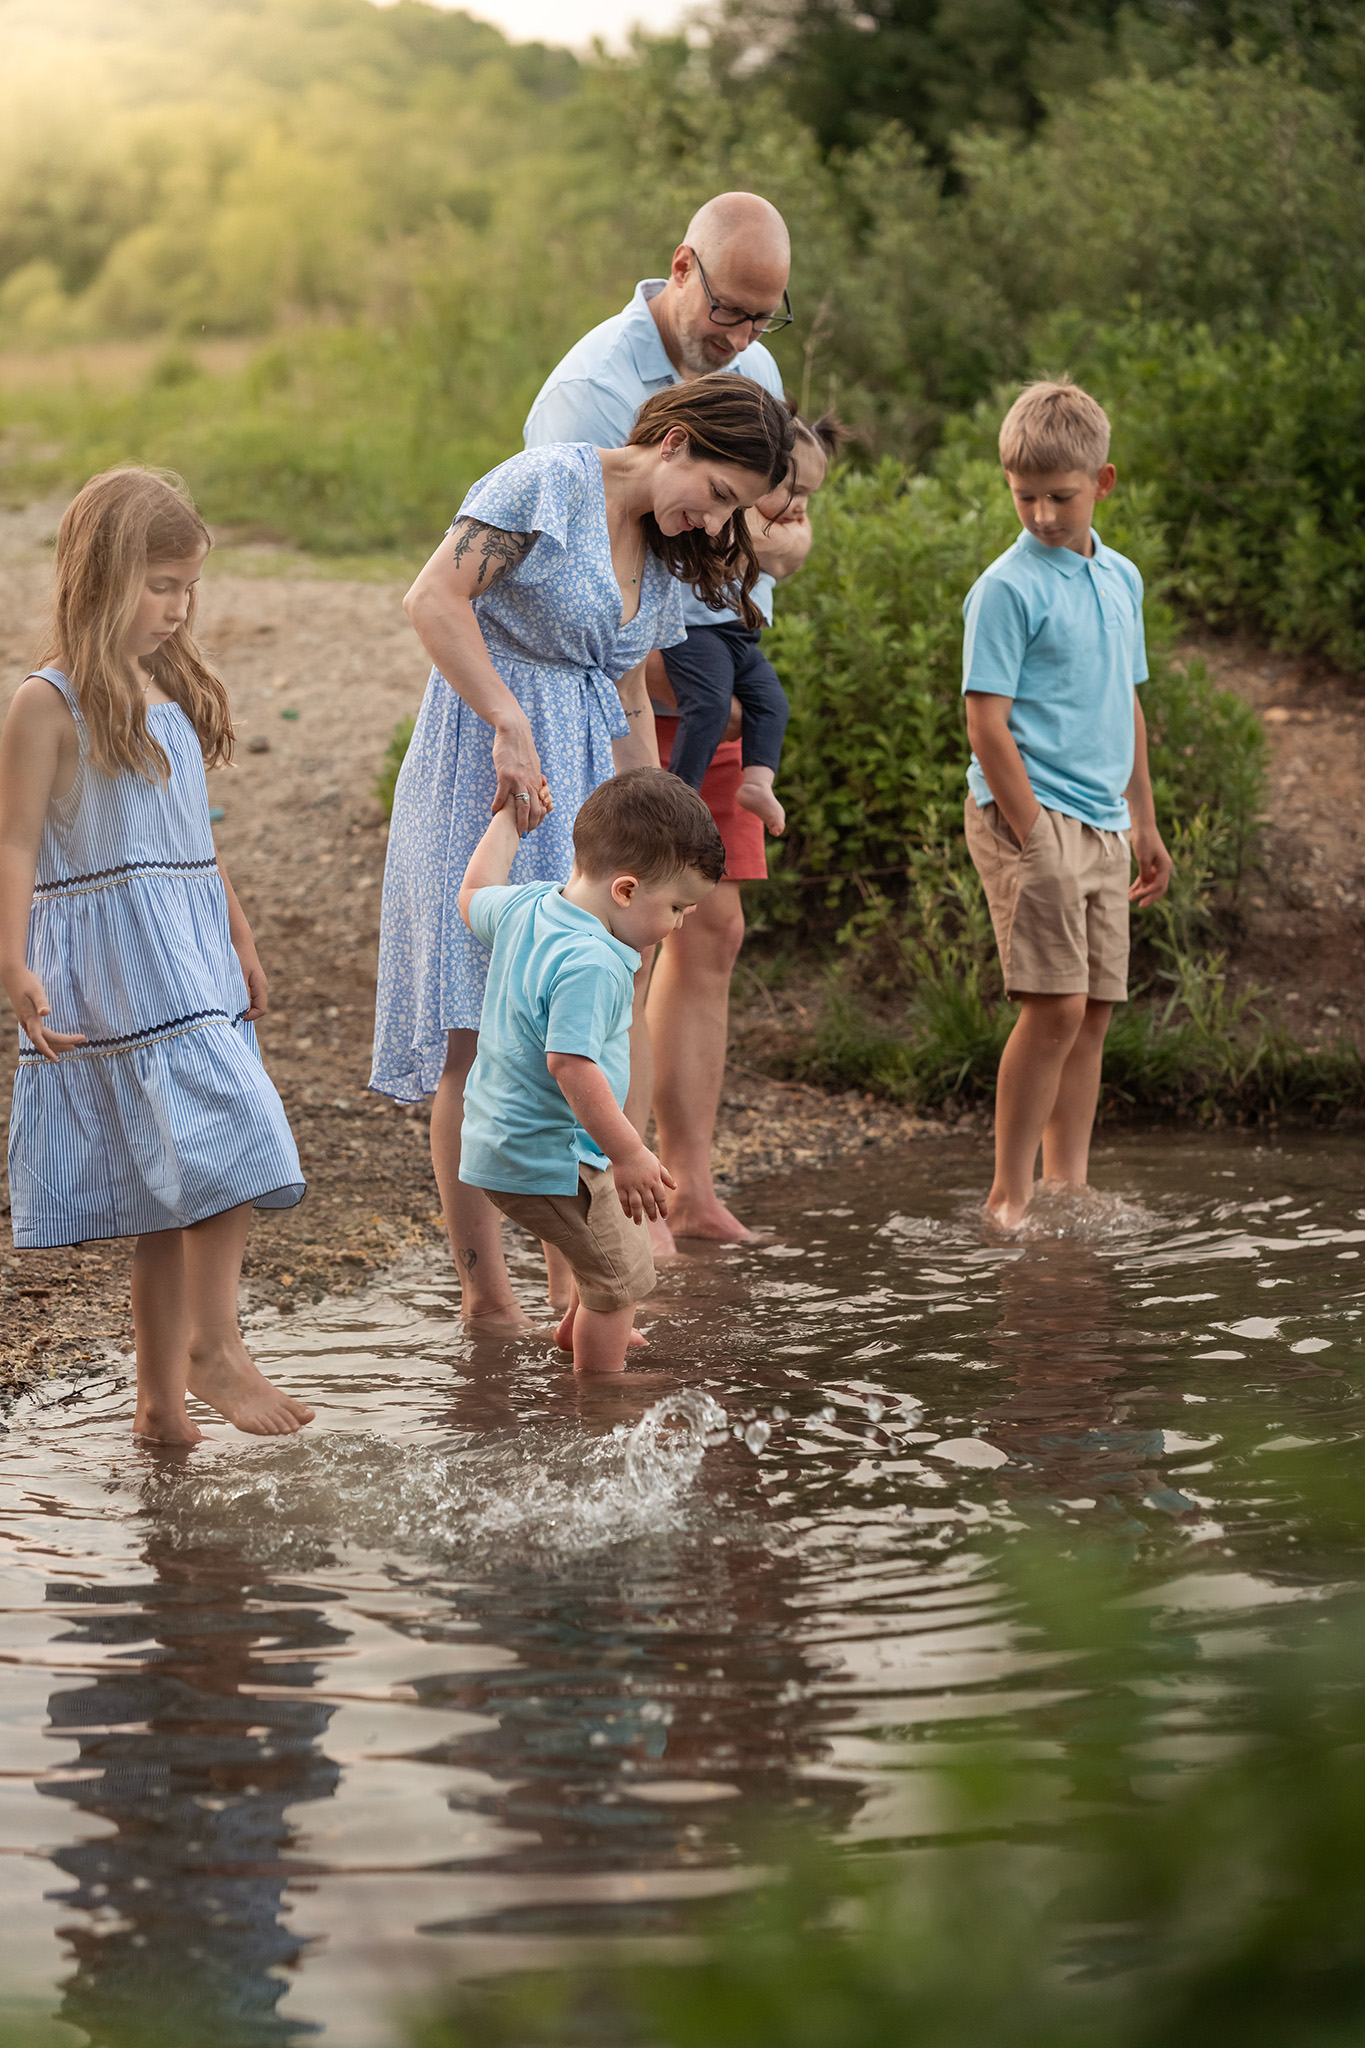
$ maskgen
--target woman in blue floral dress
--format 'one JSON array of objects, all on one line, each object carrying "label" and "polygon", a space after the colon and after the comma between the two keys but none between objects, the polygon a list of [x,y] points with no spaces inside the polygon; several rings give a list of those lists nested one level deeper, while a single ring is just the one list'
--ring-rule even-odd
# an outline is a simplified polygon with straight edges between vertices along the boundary
[{"label": "woman in blue floral dress", "polygon": [[[435,1091],[431,1128],[433,1164],[461,1280],[465,1320],[513,1332],[530,1327],[510,1288],[500,1246],[500,1218],[484,1196],[457,1179],[464,1084],[475,1054],[488,957],[458,916],[458,893],[465,866],[491,815],[511,797],[527,831],[510,880],[567,880],[572,866],[572,827],[581,802],[614,772],[657,761],[643,667],[649,651],[684,638],[681,593],[687,583],[707,602],[748,612],[758,565],[741,513],[783,480],[790,466],[792,431],[787,410],[752,380],[729,375],[674,385],[647,400],[624,449],[600,451],[585,443],[547,445],[513,457],[476,484],[404,603],[434,665],[395,796],[384,883],[372,1089],[411,1103]],[[542,776],[554,794],[552,811],[542,804]]]}]

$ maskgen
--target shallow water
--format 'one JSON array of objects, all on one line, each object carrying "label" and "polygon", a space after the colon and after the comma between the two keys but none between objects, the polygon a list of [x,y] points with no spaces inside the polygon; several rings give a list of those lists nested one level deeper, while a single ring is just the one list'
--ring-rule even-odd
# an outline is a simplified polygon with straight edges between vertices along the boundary
[{"label": "shallow water", "polygon": [[[928,1757],[989,1729],[1029,1733],[1068,1692],[1068,1672],[1019,1627],[992,1560],[1019,1524],[1051,1517],[1123,1552],[1145,1597],[1183,1614],[1199,1642],[1245,1645],[1360,1569],[1322,1542],[1282,1451],[1312,1441],[1347,1476],[1362,1423],[1365,1212],[1359,1139],[1184,1139],[1166,1132],[1105,1147],[1091,1198],[1043,1201],[1025,1244],[988,1243],[978,1221],[985,1155],[954,1140],[766,1184],[746,1208],[771,1233],[757,1248],[707,1250],[668,1269],[647,1361],[618,1384],[579,1385],[544,1353],[475,1352],[450,1321],[455,1291],[441,1259],[414,1265],[368,1295],[256,1323],[257,1355],[320,1413],[303,1437],[262,1445],[226,1430],[187,1460],[129,1448],[130,1384],[115,1372],[23,1404],[0,1448],[0,1726],[0,2010],[53,2014],[94,2042],[156,1982],[157,2006],[226,2048],[302,2042],[373,2048],[402,2038],[392,2008],[445,1977],[573,1958],[586,1940],[668,1954],[707,1900],[758,1877],[748,1860],[767,1820],[801,1810],[839,1839],[891,1845],[933,1833]],[[1209,1738],[1189,1696],[1171,1712],[1170,1754],[1195,1758]]]}]

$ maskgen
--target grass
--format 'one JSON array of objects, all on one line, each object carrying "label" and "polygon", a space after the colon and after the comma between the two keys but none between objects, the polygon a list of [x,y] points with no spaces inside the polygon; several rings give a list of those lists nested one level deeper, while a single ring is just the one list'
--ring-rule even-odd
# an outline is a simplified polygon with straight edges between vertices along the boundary
[{"label": "grass", "polygon": [[[1156,982],[1115,1013],[1105,1050],[1101,1117],[1187,1118],[1203,1122],[1273,1122],[1282,1118],[1325,1119],[1365,1109],[1365,1056],[1346,1034],[1329,1045],[1307,1046],[1287,1029],[1268,990],[1228,991],[1226,961],[1218,954],[1167,953]],[[880,1017],[841,967],[829,971],[815,1022],[802,1033],[784,1033],[772,1055],[748,1054],[779,1077],[869,1093],[916,1109],[956,1109],[993,1101],[998,1060],[1017,1013],[975,965],[922,982],[898,1016]]]}]

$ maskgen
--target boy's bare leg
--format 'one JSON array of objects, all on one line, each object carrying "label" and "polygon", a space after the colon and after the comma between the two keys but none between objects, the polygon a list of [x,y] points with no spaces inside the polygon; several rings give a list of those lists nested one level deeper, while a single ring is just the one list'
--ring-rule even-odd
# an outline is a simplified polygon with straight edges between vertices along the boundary
[{"label": "boy's bare leg", "polygon": [[1099,1092],[1104,1044],[1114,1005],[1089,999],[1086,1004],[1084,1019],[1062,1070],[1053,1111],[1042,1135],[1042,1172],[1044,1179],[1084,1185],[1088,1177],[1088,1157]]},{"label": "boy's bare leg", "polygon": [[459,1171],[465,1083],[477,1051],[477,1032],[463,1029],[449,1032],[447,1059],[433,1103],[431,1123],[431,1146],[433,1166],[461,1287],[463,1320],[484,1330],[503,1331],[512,1336],[531,1333],[535,1327],[515,1299],[502,1250],[501,1216],[481,1190],[460,1182]]},{"label": "boy's bare leg", "polygon": [[610,1312],[590,1310],[577,1303],[570,1316],[566,1316],[557,1336],[562,1349],[572,1348],[575,1373],[615,1373],[623,1370],[634,1322],[635,1304]]},{"label": "boy's bare leg", "polygon": [[131,1286],[137,1369],[137,1395],[134,1428],[136,1434],[152,1442],[192,1446],[202,1440],[202,1433],[186,1414],[189,1321],[186,1300],[181,1229],[140,1235],[134,1248]]},{"label": "boy's bare leg", "polygon": [[659,1155],[678,1185],[669,1199],[669,1220],[676,1237],[696,1236],[721,1241],[748,1241],[753,1235],[717,1197],[712,1180],[711,1150],[725,1067],[730,979],[745,931],[739,884],[723,880],[662,944],[650,994],[649,1021],[655,1056],[654,1104]]},{"label": "boy's bare leg", "polygon": [[1053,1115],[1064,1068],[1083,1023],[1087,1006],[1085,995],[1021,995],[1020,1014],[1001,1057],[997,1086],[995,1117],[995,1177],[986,1205],[995,1220],[1011,1229],[1021,1221],[1032,1193],[1035,1160],[1043,1134]]},{"label": "boy's bare leg", "polygon": [[314,1417],[314,1409],[280,1391],[260,1373],[243,1342],[238,1321],[241,1265],[252,1218],[252,1205],[243,1204],[182,1231],[184,1295],[188,1317],[188,1389],[244,1432],[266,1435],[292,1434]]}]

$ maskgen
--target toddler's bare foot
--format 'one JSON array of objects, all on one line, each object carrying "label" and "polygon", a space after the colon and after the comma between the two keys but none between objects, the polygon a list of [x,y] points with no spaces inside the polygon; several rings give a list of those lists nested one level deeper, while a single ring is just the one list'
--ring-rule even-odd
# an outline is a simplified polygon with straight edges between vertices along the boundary
[{"label": "toddler's bare foot", "polygon": [[[577,1310],[576,1306],[567,1312],[554,1333],[554,1341],[558,1349],[571,1353],[573,1349],[573,1329]],[[648,1340],[643,1333],[636,1329],[632,1329],[627,1338],[627,1349],[647,1347]]]},{"label": "toddler's bare foot", "polygon": [[145,1442],[189,1448],[203,1441],[202,1433],[186,1414],[183,1405],[164,1407],[139,1399],[135,1411],[134,1434]]},{"label": "toddler's bare foot", "polygon": [[268,1436],[292,1434],[314,1418],[315,1410],[281,1391],[262,1375],[239,1340],[211,1353],[191,1353],[188,1390],[244,1432]]},{"label": "toddler's bare foot", "polygon": [[1005,1232],[1014,1232],[1021,1226],[1027,1211],[1028,1202],[1018,1203],[1005,1199],[995,1202],[988,1199],[983,1211],[986,1221],[995,1228]]},{"label": "toddler's bare foot", "polygon": [[674,1235],[678,1238],[701,1238],[721,1242],[752,1242],[756,1234],[742,1223],[712,1191],[705,1196],[693,1200],[677,1193],[670,1199],[670,1216]]},{"label": "toddler's bare foot", "polygon": [[769,785],[742,779],[735,798],[736,804],[759,818],[771,836],[781,836],[785,829],[785,810]]}]

